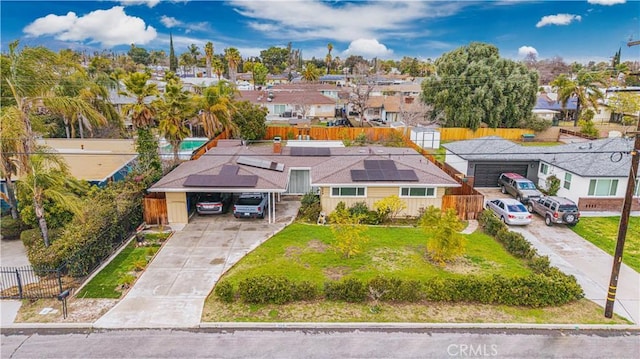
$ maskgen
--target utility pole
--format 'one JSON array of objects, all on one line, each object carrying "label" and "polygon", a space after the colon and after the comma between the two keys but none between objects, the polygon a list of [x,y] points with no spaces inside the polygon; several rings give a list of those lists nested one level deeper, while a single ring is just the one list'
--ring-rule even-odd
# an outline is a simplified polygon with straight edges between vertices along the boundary
[{"label": "utility pole", "polygon": [[627,184],[626,194],[623,205],[619,227],[616,247],[613,262],[613,264],[608,292],[605,309],[605,317],[612,318],[618,279],[626,236],[634,193],[636,180],[638,177],[638,170],[640,159],[640,119],[639,117],[636,131],[630,133],[636,137],[631,152],[631,166]]}]

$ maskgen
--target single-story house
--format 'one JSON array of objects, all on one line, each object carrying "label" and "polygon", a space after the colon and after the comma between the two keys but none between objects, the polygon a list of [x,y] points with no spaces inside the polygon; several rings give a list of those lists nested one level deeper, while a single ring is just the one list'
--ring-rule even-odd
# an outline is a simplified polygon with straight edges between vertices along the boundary
[{"label": "single-story house", "polygon": [[149,192],[165,193],[169,224],[173,226],[186,225],[193,210],[194,197],[199,193],[210,192],[236,193],[249,192],[269,193],[269,222],[275,221],[277,202],[281,195],[300,195],[311,192],[319,193],[323,212],[331,213],[340,201],[349,206],[357,202],[365,202],[372,209],[375,202],[392,195],[397,195],[406,202],[407,207],[401,215],[418,216],[421,209],[433,205],[440,208],[446,187],[460,187],[456,181],[413,149],[372,146],[368,147],[344,147],[337,141],[337,147],[314,146],[314,141],[292,141],[283,146],[279,141],[269,144],[247,145],[235,140],[223,140],[198,159],[183,163],[148,189]]},{"label": "single-story house", "polygon": [[564,106],[561,102],[557,100],[557,95],[554,93],[542,93],[537,96],[536,103],[532,111],[536,116],[553,121],[554,118],[560,120],[573,120],[577,107],[577,98],[575,97],[570,98]]},{"label": "single-story house", "polygon": [[[616,211],[621,208],[628,180],[631,161],[630,152],[633,146],[632,140],[623,138],[609,138],[555,146],[522,146],[496,136],[490,136],[476,139],[449,143],[442,145],[446,150],[445,163],[468,177],[472,177],[474,187],[497,187],[498,176],[503,172],[515,172],[527,177],[542,188],[546,188],[548,176],[554,175],[562,182],[557,195],[566,197],[576,202],[581,210],[605,211]],[[640,189],[636,181],[634,196],[640,196]],[[640,209],[640,200],[634,202],[634,208]]]},{"label": "single-story house", "polygon": [[283,90],[277,91],[271,89],[260,91],[241,91],[238,100],[246,100],[254,104],[267,108],[268,112],[267,118],[279,117],[286,113],[291,114],[295,112],[300,118],[311,118],[315,117],[328,119],[335,117],[336,109],[336,100],[328,97],[316,91],[300,91],[296,90],[286,91]]}]

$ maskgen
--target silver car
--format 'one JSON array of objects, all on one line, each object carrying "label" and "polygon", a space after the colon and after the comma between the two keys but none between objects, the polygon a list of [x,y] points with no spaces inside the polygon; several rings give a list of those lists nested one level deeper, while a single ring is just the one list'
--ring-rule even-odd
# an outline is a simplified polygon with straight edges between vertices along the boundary
[{"label": "silver car", "polygon": [[511,225],[528,225],[532,220],[532,215],[520,201],[510,198],[505,198],[503,199],[497,199],[489,200],[486,204],[486,208],[494,213],[505,223]]}]

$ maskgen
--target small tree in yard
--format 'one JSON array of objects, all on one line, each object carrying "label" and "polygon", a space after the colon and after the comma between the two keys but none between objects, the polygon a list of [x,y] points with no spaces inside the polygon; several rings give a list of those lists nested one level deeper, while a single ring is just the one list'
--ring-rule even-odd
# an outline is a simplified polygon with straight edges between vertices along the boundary
[{"label": "small tree in yard", "polygon": [[547,191],[546,189],[546,194],[550,196],[556,196],[558,191],[560,187],[561,182],[559,178],[554,175],[550,175],[552,176],[547,177],[546,181]]},{"label": "small tree in yard", "polygon": [[407,208],[406,203],[396,195],[392,195],[385,198],[374,203],[374,207],[378,214],[381,222],[386,222],[390,219],[396,218],[403,210]]},{"label": "small tree in yard", "polygon": [[427,233],[432,235],[427,244],[427,255],[434,261],[440,264],[453,260],[460,256],[464,253],[464,238],[459,232],[463,227],[462,223],[458,218],[455,209],[449,209],[444,212],[437,208],[431,206],[425,210],[420,220],[420,225]]},{"label": "small tree in yard", "polygon": [[369,240],[364,235],[365,227],[361,223],[362,220],[361,215],[351,215],[343,202],[339,202],[335,211],[331,213],[330,218],[332,223],[331,228],[333,234],[335,238],[335,250],[347,259],[361,252],[363,244]]}]

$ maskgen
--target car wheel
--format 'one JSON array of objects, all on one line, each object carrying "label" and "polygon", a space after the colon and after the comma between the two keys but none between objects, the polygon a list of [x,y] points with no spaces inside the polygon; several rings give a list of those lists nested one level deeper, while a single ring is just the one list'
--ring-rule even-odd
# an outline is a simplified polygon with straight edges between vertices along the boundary
[{"label": "car wheel", "polygon": [[518,195],[517,197],[516,195],[516,200],[520,202],[522,202],[521,199],[522,198]]},{"label": "car wheel", "polygon": [[533,206],[530,204],[527,205],[527,210],[531,213],[533,213]]},{"label": "car wheel", "polygon": [[547,215],[545,218],[545,224],[548,226],[552,226],[553,224],[553,223],[550,216]]},{"label": "car wheel", "polygon": [[507,224],[507,223],[504,216],[500,216],[502,217],[500,218],[503,223],[506,224]]},{"label": "car wheel", "polygon": [[505,186],[503,186],[505,185],[501,186],[501,192],[502,194],[506,194],[507,192]]},{"label": "car wheel", "polygon": [[574,223],[576,218],[575,214],[571,213],[566,213],[563,217],[564,222],[569,224],[570,223]]}]

